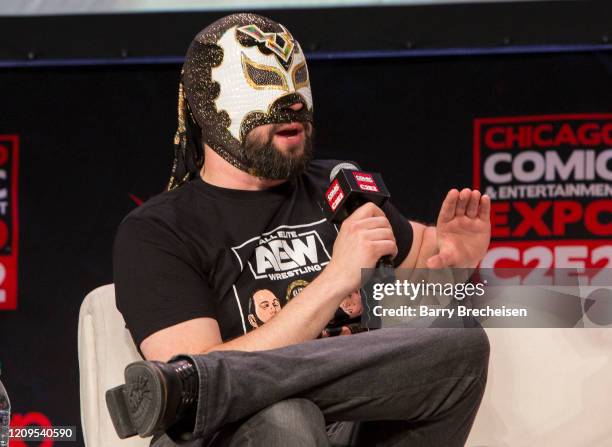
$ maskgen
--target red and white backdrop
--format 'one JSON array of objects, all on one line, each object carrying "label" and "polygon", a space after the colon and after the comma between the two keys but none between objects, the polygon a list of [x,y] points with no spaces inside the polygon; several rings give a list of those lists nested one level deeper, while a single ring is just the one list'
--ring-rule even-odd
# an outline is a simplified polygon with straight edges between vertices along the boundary
[{"label": "red and white backdrop", "polygon": [[[590,53],[319,61],[310,64],[315,104],[317,156],[356,160],[365,170],[381,172],[396,205],[409,218],[433,223],[445,192],[451,187],[478,186],[493,197],[493,243],[485,261],[499,266],[609,266],[612,231],[611,179],[612,167],[612,54]],[[83,297],[93,288],[111,282],[111,250],[115,229],[125,214],[164,188],[170,171],[172,137],[175,129],[176,94],[180,67],[176,65],[0,69],[0,249],[0,355],[2,379],[10,393],[16,418],[32,425],[79,425],[77,344],[77,313]]]},{"label": "red and white backdrop", "polygon": [[581,113],[575,114],[541,115],[480,118],[474,119],[474,142],[473,163],[474,185],[492,197],[492,242],[490,250],[481,265],[490,268],[497,266],[546,269],[555,268],[595,269],[612,267],[612,114],[600,113]]},{"label": "red and white backdrop", "polygon": [[19,135],[0,135],[0,310],[14,310],[17,306],[18,251],[18,165]]}]

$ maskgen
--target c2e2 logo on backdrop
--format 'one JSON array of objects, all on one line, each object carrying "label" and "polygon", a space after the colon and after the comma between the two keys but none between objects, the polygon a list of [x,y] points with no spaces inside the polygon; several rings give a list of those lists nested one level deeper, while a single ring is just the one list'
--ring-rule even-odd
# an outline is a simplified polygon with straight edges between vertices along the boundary
[{"label": "c2e2 logo on backdrop", "polygon": [[0,310],[13,310],[17,308],[18,228],[18,156],[19,139],[17,135],[0,135]]},{"label": "c2e2 logo on backdrop", "polygon": [[594,114],[552,115],[484,118],[474,119],[474,186],[491,197],[492,242],[489,251],[481,263],[482,268],[510,267],[547,269],[556,268],[599,269],[612,267],[612,138],[612,114]]}]

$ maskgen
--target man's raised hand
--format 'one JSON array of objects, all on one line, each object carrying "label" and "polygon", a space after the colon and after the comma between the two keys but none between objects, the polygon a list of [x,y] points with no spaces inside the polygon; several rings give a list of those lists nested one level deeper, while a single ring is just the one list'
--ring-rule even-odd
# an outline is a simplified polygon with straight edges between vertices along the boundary
[{"label": "man's raised hand", "polygon": [[471,268],[476,267],[485,254],[489,245],[491,231],[490,218],[490,209],[491,205],[490,198],[486,195],[482,195],[479,191],[466,188],[459,192],[456,188],[449,191],[441,207],[436,226],[438,253],[428,259],[426,264],[428,268],[442,268],[446,267]]}]

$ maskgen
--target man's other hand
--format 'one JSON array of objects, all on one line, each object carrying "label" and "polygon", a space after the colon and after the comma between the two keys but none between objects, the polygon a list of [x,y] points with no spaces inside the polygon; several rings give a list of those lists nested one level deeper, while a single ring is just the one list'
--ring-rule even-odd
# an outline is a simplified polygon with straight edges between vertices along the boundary
[{"label": "man's other hand", "polygon": [[456,189],[450,190],[443,203],[437,220],[436,231],[438,253],[430,257],[426,263],[428,268],[442,268],[447,267],[470,268],[476,267],[485,254],[489,245],[491,232],[490,215],[491,201],[487,195],[483,195],[477,190],[472,190],[465,188],[460,192]]}]

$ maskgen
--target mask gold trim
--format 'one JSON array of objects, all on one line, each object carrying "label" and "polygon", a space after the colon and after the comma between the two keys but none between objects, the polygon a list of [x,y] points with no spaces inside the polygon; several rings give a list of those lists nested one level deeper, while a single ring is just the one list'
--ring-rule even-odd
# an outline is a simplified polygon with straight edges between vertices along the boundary
[{"label": "mask gold trim", "polygon": [[[293,68],[291,76],[292,76],[292,79],[295,90],[299,90],[301,88],[307,87],[310,85],[309,80],[309,75],[306,64],[303,60],[302,62],[301,62]],[[298,83],[296,79],[296,76],[298,72],[298,71],[303,68],[306,70],[306,79],[303,81]]]},{"label": "mask gold trim", "polygon": [[[258,63],[252,60],[243,52],[241,52],[241,63],[244,75],[247,82],[252,88],[260,90],[270,89],[277,90],[282,90],[288,92],[290,91],[287,82],[287,80],[283,72],[278,68]],[[273,73],[278,76],[282,84],[264,85],[256,84],[252,79],[249,73],[249,66],[257,70]]]}]

